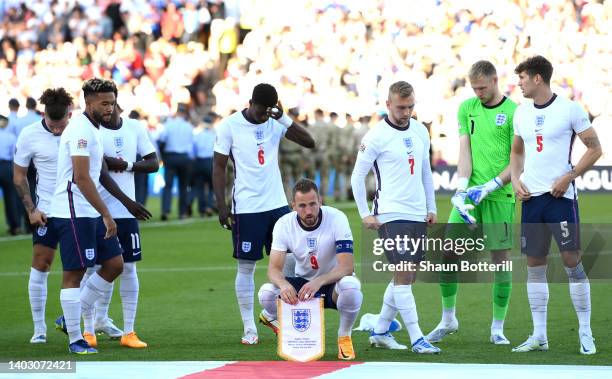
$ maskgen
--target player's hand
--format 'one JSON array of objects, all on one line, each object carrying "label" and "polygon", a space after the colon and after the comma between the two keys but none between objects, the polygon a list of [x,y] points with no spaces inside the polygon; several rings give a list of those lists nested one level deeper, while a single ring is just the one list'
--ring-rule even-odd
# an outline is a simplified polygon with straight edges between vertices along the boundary
[{"label": "player's hand", "polygon": [[108,167],[108,170],[111,171],[118,172],[122,172],[126,170],[128,166],[128,162],[118,158],[110,157],[105,156],[104,159]]},{"label": "player's hand", "polygon": [[519,179],[514,180],[513,178],[512,183],[513,189],[515,192],[517,198],[522,201],[526,201],[530,199],[531,195],[529,191],[522,181]]},{"label": "player's hand", "polygon": [[312,280],[303,285],[298,294],[298,297],[300,301],[304,301],[312,299],[319,290],[321,288],[321,284],[315,279]]},{"label": "player's hand", "polygon": [[452,197],[451,202],[452,204],[458,212],[459,214],[466,224],[474,224],[477,220],[468,212],[475,207],[471,204],[464,204],[467,196],[467,191],[459,191]]},{"label": "player's hand", "polygon": [[296,291],[294,287],[289,283],[286,284],[280,287],[280,294],[279,294],[282,301],[289,304],[294,305],[298,303],[298,296]]},{"label": "player's hand", "polygon": [[559,198],[564,196],[564,195],[567,191],[571,182],[572,182],[573,178],[569,175],[563,175],[555,180],[553,184],[551,189],[551,193],[555,198]]},{"label": "player's hand", "polygon": [[503,183],[497,177],[482,185],[476,186],[471,187],[466,190],[468,198],[473,201],[476,206],[490,193],[502,187]]},{"label": "player's hand", "polygon": [[125,205],[128,211],[137,219],[142,221],[150,219],[152,215],[143,205],[135,201],[132,201]]},{"label": "player's hand", "polygon": [[372,215],[365,216],[362,220],[363,225],[368,229],[377,230],[381,225],[381,224],[376,217]]},{"label": "player's hand", "polygon": [[430,213],[432,212],[428,213],[425,219],[425,222],[429,225],[435,224],[437,221],[437,215],[434,213]]},{"label": "player's hand", "polygon": [[36,226],[42,226],[46,224],[47,220],[47,219],[46,215],[37,208],[36,207],[33,211],[28,214],[29,221],[31,225]]},{"label": "player's hand", "polygon": [[276,120],[278,120],[283,116],[284,112],[281,102],[279,100],[276,106],[270,107],[269,106],[266,110],[267,115],[272,118]]},{"label": "player's hand", "polygon": [[219,221],[222,227],[228,230],[232,230],[232,221],[229,208],[227,206],[220,208],[219,209],[219,213],[218,215]]},{"label": "player's hand", "polygon": [[111,238],[117,234],[117,226],[115,222],[111,216],[107,215],[108,216],[103,216],[103,222],[105,226],[106,230],[106,233],[104,239],[108,239]]}]

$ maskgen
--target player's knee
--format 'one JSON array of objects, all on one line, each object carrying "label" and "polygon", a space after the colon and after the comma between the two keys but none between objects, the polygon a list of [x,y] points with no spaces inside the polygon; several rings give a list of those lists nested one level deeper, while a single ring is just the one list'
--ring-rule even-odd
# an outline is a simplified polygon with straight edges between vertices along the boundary
[{"label": "player's knee", "polygon": [[260,288],[258,292],[258,297],[261,304],[272,301],[275,301],[279,293],[279,289],[271,283],[264,283]]},{"label": "player's knee", "polygon": [[361,284],[359,280],[354,276],[345,276],[339,280],[336,286],[337,290],[337,291],[340,295],[341,292],[354,290],[361,291]]},{"label": "player's knee", "polygon": [[583,282],[587,280],[588,279],[583,266],[581,262],[574,267],[565,267],[570,282]]},{"label": "player's knee", "polygon": [[546,283],[547,281],[546,275],[547,265],[542,265],[540,266],[528,267],[527,270],[527,282],[532,283]]}]

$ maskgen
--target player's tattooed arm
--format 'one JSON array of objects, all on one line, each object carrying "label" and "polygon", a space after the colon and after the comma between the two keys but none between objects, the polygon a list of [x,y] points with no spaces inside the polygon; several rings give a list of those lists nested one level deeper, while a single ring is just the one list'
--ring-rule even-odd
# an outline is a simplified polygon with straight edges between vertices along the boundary
[{"label": "player's tattooed arm", "polygon": [[17,193],[23,204],[26,211],[29,214],[35,210],[35,206],[31,197],[29,185],[27,179],[27,168],[22,167],[17,165],[14,165],[13,173],[14,172],[13,180]]},{"label": "player's tattooed arm", "polygon": [[595,129],[592,127],[578,134],[578,136],[582,142],[587,147],[587,151],[583,155],[575,166],[571,174],[574,178],[583,174],[594,165],[596,161],[600,158],[603,152],[600,142]]}]

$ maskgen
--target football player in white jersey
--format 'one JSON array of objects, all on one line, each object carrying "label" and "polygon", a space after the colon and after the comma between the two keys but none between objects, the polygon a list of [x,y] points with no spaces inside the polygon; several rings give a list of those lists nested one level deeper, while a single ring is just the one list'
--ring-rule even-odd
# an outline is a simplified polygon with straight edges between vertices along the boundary
[{"label": "football player in white jersey", "polygon": [[[390,86],[387,102],[388,115],[365,134],[360,146],[351,179],[352,188],[359,212],[365,227],[378,230],[379,238],[394,239],[398,236],[407,236],[411,238],[420,238],[426,234],[427,223],[436,223],[436,209],[432,175],[429,158],[430,143],[428,130],[419,122],[411,117],[415,104],[415,96],[413,88],[408,82],[398,81]],[[370,343],[375,346],[391,349],[406,349],[406,346],[397,343],[388,331],[391,322],[399,310],[410,337],[413,351],[417,353],[439,353],[440,349],[432,345],[425,339],[419,326],[415,300],[411,289],[416,277],[416,272],[408,271],[396,271],[392,281],[386,289],[378,322],[370,338]],[[385,252],[391,264],[401,263],[407,260],[417,264],[423,257],[423,251],[414,251],[409,254],[399,250]],[[365,177],[372,168],[376,176],[377,186],[372,212],[369,209],[366,196]]]},{"label": "football player in white jersey", "polygon": [[[213,168],[213,186],[219,212],[219,221],[223,228],[232,230],[233,257],[238,260],[235,289],[245,332],[240,342],[249,345],[258,343],[257,331],[254,319],[254,274],[256,261],[263,259],[263,248],[269,253],[272,240],[272,231],[275,223],[283,215],[290,212],[281,179],[278,160],[279,144],[282,136],[306,148],[314,148],[315,142],[305,128],[297,124],[283,111],[275,88],[269,84],[261,83],[254,87],[248,108],[230,115],[221,122],[216,131],[217,135],[214,147]],[[225,193],[227,161],[230,156],[234,165],[235,176],[232,197],[231,216]]]},{"label": "football player in white jersey", "polygon": [[[32,343],[47,343],[45,316],[45,309],[47,294],[47,280],[59,240],[56,228],[50,215],[51,201],[55,188],[57,165],[57,157],[60,137],[70,119],[73,100],[64,88],[46,89],[39,100],[45,107],[43,120],[25,127],[18,138],[14,160],[14,171],[13,180],[18,194],[28,215],[30,224],[35,227],[32,237],[33,241],[33,254],[28,285],[29,298],[34,326],[34,334],[30,341]],[[36,202],[32,199],[27,176],[30,161],[33,161],[37,173]]]},{"label": "football player in white jersey", "polygon": [[[355,356],[351,338],[351,331],[361,306],[363,297],[360,282],[354,275],[353,239],[347,217],[340,210],[327,206],[321,206],[321,198],[315,183],[308,179],[300,179],[295,185],[292,192],[292,206],[294,211],[281,217],[274,226],[272,247],[268,269],[268,277],[271,283],[265,283],[259,290],[259,301],[263,308],[259,318],[262,323],[278,333],[277,309],[276,300],[279,296],[285,303],[296,304],[300,301],[324,295],[325,308],[338,309],[340,316],[340,323],[338,333],[338,358],[344,360],[354,360]],[[290,251],[295,258],[295,275],[285,276],[283,272],[286,255]]]},{"label": "football player in white jersey", "polygon": [[[60,300],[64,314],[56,322],[58,327],[66,330],[69,337],[69,352],[79,354],[87,354],[98,353],[92,345],[97,345],[94,332],[93,307],[95,302],[111,286],[111,282],[123,271],[122,249],[116,235],[116,224],[99,194],[103,181],[108,181],[110,177],[103,174],[103,147],[99,128],[101,122],[110,120],[114,107],[117,90],[115,84],[111,81],[94,78],[85,82],[83,89],[86,106],[84,113],[71,119],[60,139],[55,189],[51,204],[51,216],[58,232],[62,262],[64,268]],[[97,261],[103,262],[101,269],[92,275],[80,290],[80,283],[87,267],[91,266]],[[119,187],[110,179],[111,184],[104,185],[114,195]],[[85,323],[85,333],[81,334],[80,321],[82,313]],[[130,202],[128,209],[140,207],[134,202]],[[130,200],[123,194],[117,198]],[[148,211],[144,210],[149,217]]]},{"label": "football player in white jersey", "polygon": [[[148,345],[139,339],[134,330],[134,325],[138,300],[139,282],[136,270],[136,262],[142,259],[139,225],[135,218],[121,202],[104,188],[100,194],[117,225],[117,235],[123,250],[124,269],[120,276],[120,295],[122,302],[124,325],[123,331],[116,327],[108,316],[108,312],[113,290],[113,285],[104,292],[104,297],[97,301],[95,307],[95,323],[94,328],[97,333],[103,333],[112,338],[121,338],[120,345],[133,348],[144,348]],[[150,173],[158,171],[159,163],[155,148],[150,141],[143,126],[137,120],[121,117],[122,108],[116,103],[111,119],[108,123],[103,121],[101,130],[104,153],[104,160],[108,167],[110,176],[130,199],[135,201],[135,189],[134,172]],[[97,265],[88,269],[82,281],[87,280],[101,265]],[[142,156],[142,160],[136,161],[138,155]]]},{"label": "football player in white jersey", "polygon": [[[511,156],[511,170],[512,184],[518,199],[522,201],[521,237],[522,253],[527,255],[527,290],[533,321],[533,332],[525,342],[513,349],[514,352],[548,350],[547,331],[547,306],[549,293],[546,275],[548,253],[553,235],[559,248],[569,279],[569,291],[579,322],[580,354],[596,354],[596,349],[590,325],[591,306],[589,281],[581,262],[579,220],[577,194],[574,179],[590,169],[603,153],[595,129],[591,126],[587,113],[577,103],[553,93],[549,85],[553,71],[552,64],[543,56],[533,56],[516,66],[515,72],[519,77],[518,84],[525,98],[534,100],[520,104],[514,115],[514,138]],[[572,147],[576,134],[588,149],[574,167],[570,161]]]}]

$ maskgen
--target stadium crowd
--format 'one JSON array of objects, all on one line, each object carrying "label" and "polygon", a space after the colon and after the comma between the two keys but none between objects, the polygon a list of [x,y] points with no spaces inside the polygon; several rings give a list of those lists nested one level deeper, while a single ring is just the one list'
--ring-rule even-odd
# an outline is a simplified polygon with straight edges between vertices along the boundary
[{"label": "stadium crowd", "polygon": [[[96,76],[113,80],[119,88],[118,103],[147,126],[152,140],[158,140],[168,122],[174,120],[181,104],[189,104],[185,119],[199,133],[212,130],[219,119],[246,105],[255,83],[270,82],[277,88],[284,107],[291,110],[293,116],[311,126],[317,143],[315,154],[305,155],[294,145],[281,146],[283,178],[290,182],[305,174],[313,178],[318,171],[323,180],[335,171],[336,197],[344,198],[360,138],[385,113],[386,88],[399,79],[412,83],[419,97],[415,116],[431,129],[433,168],[456,163],[458,153],[456,112],[460,102],[473,95],[465,76],[472,62],[485,57],[497,66],[502,92],[516,100],[521,98],[513,70],[517,62],[536,53],[546,56],[555,62],[552,88],[558,93],[580,102],[586,108],[603,142],[610,141],[610,132],[602,126],[612,118],[612,85],[609,65],[612,0],[497,1],[473,0],[445,1],[427,0],[414,7],[401,0],[304,0],[300,1],[258,0],[207,1],[185,0],[129,1],[103,0],[3,1],[0,6],[0,113],[9,117],[7,129],[16,135],[30,116],[23,108],[9,116],[9,101],[15,99],[24,105],[27,98],[37,99],[45,88],[62,86],[78,98],[83,80]],[[199,213],[211,213],[210,199],[201,203]],[[208,139],[208,151],[198,157],[212,156],[212,140]],[[599,164],[612,165],[612,158],[604,156]]]}]

